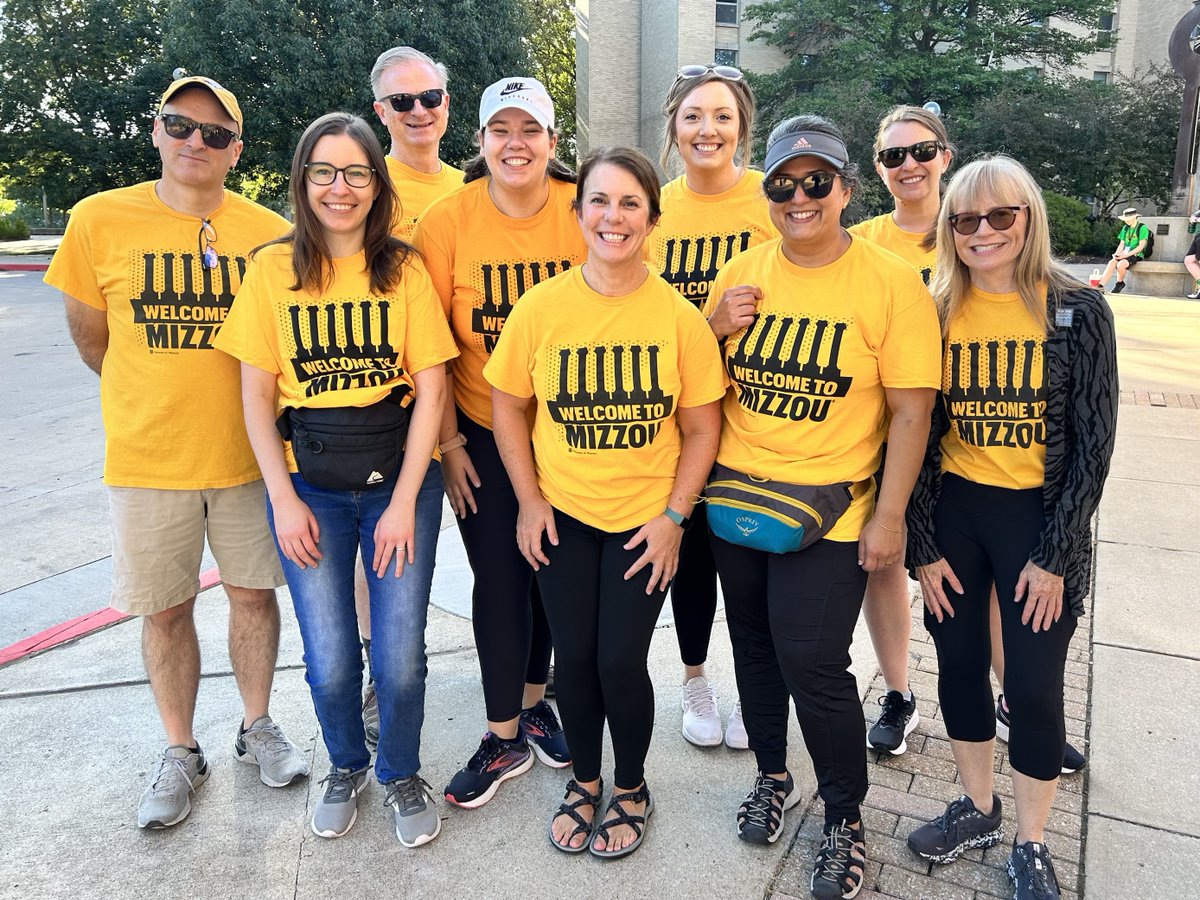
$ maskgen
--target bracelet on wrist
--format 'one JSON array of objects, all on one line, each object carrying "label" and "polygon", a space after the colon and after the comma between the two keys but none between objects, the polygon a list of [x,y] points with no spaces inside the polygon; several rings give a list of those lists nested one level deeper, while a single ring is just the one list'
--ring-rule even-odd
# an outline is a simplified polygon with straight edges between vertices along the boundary
[{"label": "bracelet on wrist", "polygon": [[873,515],[872,520],[881,528],[887,532],[894,534],[903,534],[905,530],[903,524],[900,529],[893,529],[883,524],[878,518]]},{"label": "bracelet on wrist", "polygon": [[450,451],[461,447],[465,447],[467,443],[467,438],[460,432],[445,442],[438,445],[438,448],[443,456]]}]

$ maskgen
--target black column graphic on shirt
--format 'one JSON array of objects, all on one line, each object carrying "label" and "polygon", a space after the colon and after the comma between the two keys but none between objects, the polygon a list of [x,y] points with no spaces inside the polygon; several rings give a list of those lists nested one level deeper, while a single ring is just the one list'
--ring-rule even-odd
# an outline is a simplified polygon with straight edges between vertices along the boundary
[{"label": "black column graphic on shirt", "polygon": [[1010,338],[1002,340],[951,342],[948,346],[948,409],[956,432],[963,442],[978,447],[1004,447],[1026,449],[1032,446],[1045,444],[1045,399],[1042,342],[1038,340]]},{"label": "black column graphic on shirt", "polygon": [[389,340],[388,312],[391,304],[386,300],[364,301],[287,306],[288,325],[295,350],[290,362],[307,398],[332,390],[343,390],[384,384],[404,374],[397,355]]},{"label": "black column graphic on shirt", "polygon": [[671,237],[664,241],[664,269],[661,276],[686,298],[698,306],[702,306],[708,297],[712,282],[720,268],[732,257],[749,248],[751,232],[743,231],[731,234],[715,234]]},{"label": "black column graphic on shirt", "polygon": [[488,262],[480,264],[480,276],[481,284],[477,286],[482,297],[482,305],[472,311],[471,327],[486,353],[490,354],[494,349],[504,324],[514,304],[527,289],[568,269],[571,265],[570,260],[525,260],[523,261]]},{"label": "black column graphic on shirt", "polygon": [[771,313],[757,316],[755,322],[745,330],[726,359],[727,370],[736,387],[739,404],[751,412],[796,421],[824,421],[836,399],[846,396],[854,379],[843,374],[838,366],[844,335],[851,322],[783,316]]},{"label": "black column graphic on shirt", "polygon": [[218,266],[214,269],[204,266],[196,253],[148,252],[140,255],[141,287],[139,291],[135,280],[130,300],[135,325],[141,330],[142,341],[151,353],[176,352],[187,350],[211,350],[216,335],[229,310],[246,269],[246,260],[242,257],[218,256]]},{"label": "black column graphic on shirt", "polygon": [[563,347],[557,349],[550,382],[557,385],[556,394],[546,403],[552,420],[562,426],[561,434],[568,449],[576,452],[633,449],[649,446],[661,431],[663,422],[673,412],[675,398],[662,390],[660,376],[663,348],[655,344],[612,344],[597,346]]}]

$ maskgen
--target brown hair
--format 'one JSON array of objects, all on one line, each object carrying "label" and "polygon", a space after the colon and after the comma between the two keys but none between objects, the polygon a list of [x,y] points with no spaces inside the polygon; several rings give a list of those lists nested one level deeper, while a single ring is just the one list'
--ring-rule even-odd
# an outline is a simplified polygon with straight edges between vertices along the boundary
[{"label": "brown hair", "polygon": [[656,224],[661,216],[661,190],[657,174],[651,161],[642,151],[634,148],[618,147],[614,148],[599,148],[588,155],[581,164],[578,173],[576,197],[572,202],[572,208],[578,213],[582,207],[587,178],[596,167],[605,164],[612,165],[621,169],[633,176],[647,196],[651,224]]},{"label": "brown hair", "polygon": [[700,86],[715,81],[725,84],[733,94],[739,117],[739,130],[738,139],[741,158],[740,167],[748,165],[751,157],[752,137],[756,106],[754,95],[745,77],[735,81],[725,78],[710,70],[701,75],[691,77],[677,76],[669,89],[662,108],[665,119],[662,150],[659,161],[662,168],[666,172],[672,151],[677,151],[678,139],[675,118],[686,97]]}]

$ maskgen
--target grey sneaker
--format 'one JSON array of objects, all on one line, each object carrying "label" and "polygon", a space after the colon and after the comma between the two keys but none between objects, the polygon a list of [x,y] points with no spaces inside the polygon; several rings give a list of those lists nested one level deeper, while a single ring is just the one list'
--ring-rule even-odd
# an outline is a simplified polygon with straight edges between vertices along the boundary
[{"label": "grey sneaker", "polygon": [[308,761],[297,747],[285,737],[278,725],[268,716],[262,716],[253,722],[250,727],[235,739],[235,754],[240,761],[259,766],[259,780],[268,787],[284,787],[309,775],[311,770]]},{"label": "grey sneaker", "polygon": [[1000,842],[1002,838],[1002,810],[1000,798],[993,793],[993,812],[985,815],[977,809],[970,798],[964,795],[948,804],[946,810],[930,822],[917,828],[908,836],[907,843],[911,850],[924,859],[943,865],[953,862],[966,850],[979,847],[988,848]]},{"label": "grey sneaker", "polygon": [[362,711],[367,745],[374,750],[377,746],[380,734],[380,722],[378,704],[374,683],[368,684],[363,700]]},{"label": "grey sneaker", "polygon": [[164,828],[177,824],[187,817],[191,810],[191,795],[209,777],[209,769],[202,751],[194,752],[189,748],[181,745],[171,745],[163,752],[156,764],[147,787],[142,796],[138,811],[138,824],[140,828]]},{"label": "grey sneaker", "polygon": [[420,776],[415,775],[388,783],[385,804],[393,808],[395,819],[395,828],[397,837],[404,847],[415,848],[433,840],[440,833],[441,823],[430,787]]},{"label": "grey sneaker", "polygon": [[334,838],[344,836],[355,823],[357,815],[357,799],[364,787],[368,777],[368,767],[356,771],[331,767],[329,774],[320,783],[327,786],[315,809],[311,822],[312,831],[320,837]]}]

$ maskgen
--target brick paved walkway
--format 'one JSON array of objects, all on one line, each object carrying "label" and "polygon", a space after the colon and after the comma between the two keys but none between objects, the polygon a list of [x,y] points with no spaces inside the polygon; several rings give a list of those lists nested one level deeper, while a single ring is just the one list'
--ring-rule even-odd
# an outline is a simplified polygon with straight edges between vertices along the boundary
[{"label": "brick paved walkway", "polygon": [[[1012,889],[1004,869],[1015,830],[1015,806],[1006,744],[997,740],[996,789],[1004,804],[1004,842],[986,850],[970,850],[949,867],[926,863],[907,849],[906,838],[912,830],[943,811],[946,803],[963,793],[937,701],[937,654],[923,623],[923,604],[914,585],[912,640],[910,644],[910,684],[917,697],[921,721],[907,740],[909,750],[899,757],[869,752],[868,773],[871,785],[862,812],[867,831],[868,865],[860,900],[980,900],[1012,897]],[[1046,841],[1052,852],[1064,900],[1076,900],[1083,895],[1081,872],[1088,768],[1061,779],[1047,827]],[[1065,677],[1065,709],[1068,740],[1085,753],[1091,662],[1091,598],[1087,599],[1088,615],[1081,619],[1073,637]],[[821,836],[823,818],[819,801],[814,798],[803,811],[804,819],[767,895],[770,900],[808,899],[811,867]],[[876,675],[863,709],[869,723],[878,715],[877,698],[885,692],[882,676]]]}]

